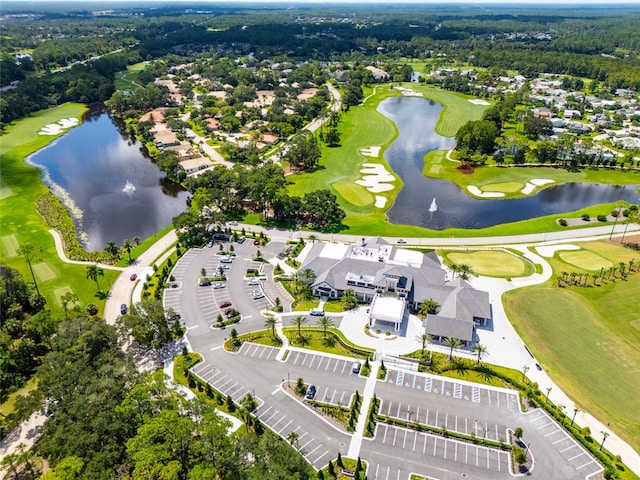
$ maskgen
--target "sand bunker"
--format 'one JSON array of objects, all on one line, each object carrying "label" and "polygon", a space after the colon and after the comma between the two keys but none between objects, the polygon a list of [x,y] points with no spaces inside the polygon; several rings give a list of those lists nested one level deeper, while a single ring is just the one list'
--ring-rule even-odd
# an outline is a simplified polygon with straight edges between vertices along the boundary
[{"label": "sand bunker", "polygon": [[473,104],[478,105],[483,105],[487,106],[490,105],[490,102],[480,99],[469,99],[468,101]]},{"label": "sand bunker", "polygon": [[566,244],[562,245],[556,245],[542,246],[536,247],[538,254],[544,257],[549,257],[547,258],[553,257],[556,251],[571,250],[580,250],[581,247],[571,244]]},{"label": "sand bunker", "polygon": [[481,191],[478,187],[471,185],[472,186],[467,186],[467,189],[472,195],[483,198],[499,198],[504,197],[504,193],[502,192],[485,192]]},{"label": "sand bunker", "polygon": [[52,124],[48,124],[42,127],[38,134],[41,135],[57,135],[61,133],[66,129],[70,128],[79,124],[79,119],[71,117],[73,118],[62,119],[57,122],[59,123]]},{"label": "sand bunker", "polygon": [[373,157],[378,157],[381,147],[379,146],[371,146],[371,147],[360,149],[360,153],[364,156]]},{"label": "sand bunker", "polygon": [[385,166],[381,164],[363,163],[360,172],[365,175],[360,179],[355,181],[355,183],[366,188],[373,193],[378,193],[393,190],[394,186],[386,182],[393,182],[396,178],[386,170]]},{"label": "sand bunker", "polygon": [[380,208],[384,208],[385,205],[387,200],[386,197],[380,195],[376,195],[375,200],[375,207]]},{"label": "sand bunker", "polygon": [[553,183],[556,181],[549,179],[531,179],[530,181],[526,183],[525,187],[521,190],[521,193],[526,194],[528,194],[534,191],[536,187],[545,185],[546,184]]},{"label": "sand bunker", "polygon": [[396,90],[400,91],[403,96],[416,97],[423,97],[423,93],[415,92],[414,90],[402,87],[396,87]]}]

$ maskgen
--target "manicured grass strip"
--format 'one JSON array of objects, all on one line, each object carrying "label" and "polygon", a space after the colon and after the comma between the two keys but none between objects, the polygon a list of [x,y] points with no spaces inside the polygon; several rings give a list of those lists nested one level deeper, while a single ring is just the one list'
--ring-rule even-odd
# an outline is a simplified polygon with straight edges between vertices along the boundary
[{"label": "manicured grass strip", "polygon": [[322,329],[311,327],[305,327],[301,329],[302,339],[298,338],[298,332],[297,327],[286,327],[282,330],[292,346],[298,347],[339,355],[360,358],[366,358],[372,355],[375,351],[363,347],[359,347],[350,343],[338,329],[327,329],[327,339],[323,339],[323,333]]},{"label": "manicured grass strip", "polygon": [[481,119],[483,112],[489,107],[484,105],[477,105],[470,102],[474,97],[455,92],[447,91],[431,86],[422,86],[411,83],[403,85],[409,88],[413,88],[415,91],[423,93],[424,97],[435,101],[443,106],[440,117],[435,129],[438,134],[448,137],[454,137],[460,127],[469,121]]},{"label": "manicured grass strip", "polygon": [[[508,316],[527,345],[546,367],[554,380],[571,398],[578,399],[583,408],[607,423],[635,449],[640,449],[640,382],[629,382],[630,378],[640,378],[640,354],[636,347],[640,342],[640,331],[634,326],[640,318],[637,305],[637,295],[640,273],[633,272],[625,282],[619,279],[602,282],[600,286],[557,288],[555,278],[546,284],[506,293],[503,299]],[[572,272],[572,266],[555,257],[551,262],[556,276],[563,271]],[[633,256],[634,252],[618,246],[619,256],[608,256],[613,263]],[[602,241],[587,246],[597,252],[611,251],[611,244],[602,247]]]},{"label": "manicured grass strip", "polygon": [[4,236],[2,238],[2,244],[3,254],[7,257],[14,257],[18,255],[18,250],[20,247],[18,240],[15,234]]},{"label": "manicured grass strip", "polygon": [[341,182],[339,183],[333,184],[333,188],[348,202],[356,206],[367,206],[374,202],[374,196],[367,190],[358,184],[346,182]]},{"label": "manicured grass strip", "polygon": [[475,274],[501,278],[525,276],[529,276],[535,272],[535,267],[523,257],[514,255],[508,252],[501,250],[489,250],[461,251],[449,250],[441,253],[447,264],[466,264],[470,266]]},{"label": "manicured grass strip", "polygon": [[513,193],[521,191],[525,185],[519,182],[504,182],[502,183],[496,183],[484,185],[480,187],[480,190],[484,192],[494,192]]},{"label": "manicured grass strip", "polygon": [[559,259],[577,269],[593,271],[599,271],[603,268],[607,269],[614,266],[614,262],[591,251],[583,250],[579,250],[577,251],[562,251],[557,253]]}]

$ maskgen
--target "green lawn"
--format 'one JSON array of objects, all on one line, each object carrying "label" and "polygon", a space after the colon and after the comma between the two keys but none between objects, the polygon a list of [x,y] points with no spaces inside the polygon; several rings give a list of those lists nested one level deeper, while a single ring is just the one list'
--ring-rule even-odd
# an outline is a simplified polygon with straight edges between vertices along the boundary
[{"label": "green lawn", "polygon": [[[640,354],[637,347],[640,343],[640,311],[638,307],[638,292],[640,288],[640,272],[633,272],[625,282],[619,278],[601,281],[601,286],[592,286],[592,279],[587,287],[556,287],[556,277],[541,285],[509,292],[503,297],[506,310],[517,331],[532,351],[545,365],[555,382],[571,397],[578,400],[582,407],[606,423],[636,450],[640,449],[640,382],[631,380],[640,378]],[[581,243],[582,251],[590,254],[581,268],[563,261],[559,252],[550,261],[556,275],[566,272],[594,272],[593,257],[605,258],[614,265],[635,258],[640,262],[640,254],[615,244],[606,242]]]},{"label": "green lawn", "polygon": [[132,90],[140,86],[136,81],[140,73],[146,66],[150,62],[144,61],[133,65],[129,65],[125,71],[117,72],[114,84],[117,90],[121,91],[126,90]]},{"label": "green lawn", "polygon": [[[477,168],[471,173],[464,173],[458,170],[459,163],[445,159],[446,151],[441,150],[428,153],[425,157],[425,166],[423,172],[427,177],[449,180],[466,190],[466,186],[473,185],[484,191],[493,191],[505,193],[504,198],[519,198],[538,193],[541,189],[550,187],[561,183],[580,182],[586,182],[616,185],[631,185],[640,183],[640,171],[621,171],[585,169],[575,172],[570,172],[562,168],[546,167],[500,167],[490,164],[486,166]],[[531,179],[549,179],[555,182],[536,187],[529,195],[520,192]]]},{"label": "green lawn", "polygon": [[512,277],[528,276],[535,273],[535,266],[523,258],[502,250],[454,251],[442,251],[441,254],[445,259],[445,263],[466,264],[470,266],[475,274],[501,278]]},{"label": "green lawn", "polygon": [[[37,132],[45,125],[69,117],[80,118],[87,108],[80,104],[66,104],[55,108],[38,112],[9,126],[0,139],[0,169],[3,181],[11,190],[12,194],[0,200],[0,210],[2,214],[2,226],[0,242],[0,260],[5,264],[20,271],[27,279],[31,280],[31,275],[25,259],[16,251],[19,247],[27,243],[35,246],[38,251],[34,264],[34,272],[41,292],[47,300],[47,305],[57,316],[63,311],[58,301],[59,294],[72,290],[79,298],[79,305],[82,309],[89,303],[95,303],[102,309],[105,301],[96,296],[96,286],[94,282],[86,279],[86,266],[63,263],[58,257],[53,240],[47,226],[35,209],[35,200],[49,189],[41,183],[41,171],[23,162],[26,156],[44,147],[56,137],[38,135]],[[105,270],[105,276],[99,279],[101,287],[105,291],[120,272]]]}]

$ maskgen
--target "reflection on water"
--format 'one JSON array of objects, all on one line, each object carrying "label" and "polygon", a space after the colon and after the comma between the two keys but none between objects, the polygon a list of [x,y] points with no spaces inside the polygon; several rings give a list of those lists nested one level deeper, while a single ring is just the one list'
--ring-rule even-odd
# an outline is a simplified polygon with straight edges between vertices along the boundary
[{"label": "reflection on water", "polygon": [[143,154],[144,150],[138,142],[128,136],[123,125],[118,125],[104,110],[92,109],[83,118],[83,124],[71,130],[53,144],[32,156],[30,160],[50,173],[45,183],[54,186],[53,191],[62,198],[66,205],[75,204],[78,213],[74,219],[81,241],[88,250],[102,250],[110,240],[120,245],[124,239],[131,239],[135,236],[146,238],[170,224],[172,219],[185,209],[188,194],[181,186],[171,183],[150,159]]},{"label": "reflection on water", "polygon": [[[482,200],[471,197],[450,181],[427,178],[423,174],[425,153],[435,149],[450,149],[455,139],[443,137],[434,132],[441,109],[439,104],[422,98],[410,97],[391,97],[380,103],[378,110],[397,125],[399,136],[384,153],[390,166],[401,178],[404,184],[393,205],[387,212],[390,223],[415,225],[437,230],[452,228],[476,229],[548,215],[573,211],[592,205],[614,202],[620,200],[637,203],[637,186],[614,186],[584,183],[563,184],[545,189],[533,197],[505,200]],[[433,197],[437,202],[437,211],[430,208]],[[544,170],[540,170],[540,177],[544,179]]]}]

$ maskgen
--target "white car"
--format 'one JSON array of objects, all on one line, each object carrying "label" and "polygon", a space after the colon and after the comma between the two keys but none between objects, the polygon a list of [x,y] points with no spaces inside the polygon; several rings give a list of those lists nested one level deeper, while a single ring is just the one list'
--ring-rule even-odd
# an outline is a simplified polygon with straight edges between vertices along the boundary
[{"label": "white car", "polygon": [[251,278],[247,283],[248,285],[253,286],[260,285],[260,281],[256,278]]},{"label": "white car", "polygon": [[264,293],[262,291],[258,290],[254,290],[252,293],[252,298],[255,299],[259,299],[264,297]]},{"label": "white car", "polygon": [[227,286],[223,283],[217,283],[213,285],[214,290],[215,289],[221,289],[226,287]]}]

